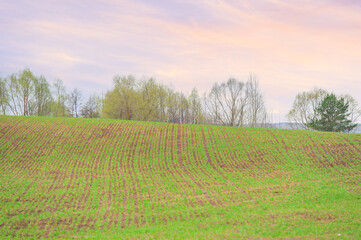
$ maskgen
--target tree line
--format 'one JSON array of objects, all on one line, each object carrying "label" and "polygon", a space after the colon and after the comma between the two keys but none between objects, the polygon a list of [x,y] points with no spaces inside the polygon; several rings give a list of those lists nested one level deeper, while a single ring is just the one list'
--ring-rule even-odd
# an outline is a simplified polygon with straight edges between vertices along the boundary
[{"label": "tree line", "polygon": [[230,78],[227,82],[213,85],[212,89],[201,97],[195,87],[188,95],[156,82],[153,78],[139,80],[132,76],[114,76],[113,81],[113,87],[104,96],[92,95],[83,103],[82,92],[76,88],[68,93],[62,81],[57,78],[52,85],[42,76],[36,76],[28,68],[0,79],[0,98],[1,114],[7,114],[27,116],[79,117],[90,118],[108,118],[129,120],[152,121],[173,123],[206,124],[233,126],[243,126],[262,127],[267,123],[265,102],[255,75],[251,75],[245,83],[234,78]]},{"label": "tree line", "polygon": [[[137,79],[133,76],[114,76],[113,81],[113,87],[103,96],[93,94],[84,100],[81,91],[76,88],[68,92],[61,79],[57,79],[50,85],[44,76],[36,76],[27,68],[4,78],[0,78],[0,114],[7,114],[29,116],[73,117],[94,118],[104,118],[175,123],[204,124],[246,127],[273,127],[268,122],[268,118],[265,101],[256,76],[251,74],[246,81],[241,81],[231,77],[226,81],[219,84],[215,83],[209,91],[200,96],[195,87],[189,95],[159,83],[153,78]],[[354,124],[361,115],[361,109],[356,100],[349,95],[337,96],[333,95],[331,100],[328,91],[321,89],[314,90],[297,94],[291,110],[286,116],[289,121],[293,123],[293,127],[299,129],[308,129],[328,131],[351,131],[356,125]],[[319,127],[331,121],[336,126],[340,121],[340,116],[321,120],[321,105],[328,96],[328,105],[332,104],[339,108],[328,109],[323,105],[324,114],[333,116],[342,109],[342,115],[344,127]]]},{"label": "tree line", "polygon": [[101,98],[95,95],[90,96],[88,100],[84,103],[82,103],[82,93],[76,88],[69,92],[67,92],[62,80],[58,79],[57,78],[51,86],[44,76],[35,76],[28,68],[4,78],[0,78],[0,105],[1,115],[9,114],[21,116],[42,116],[65,117],[99,117],[101,108]]},{"label": "tree line", "polygon": [[133,76],[124,77],[115,75],[113,87],[104,97],[101,117],[131,120],[152,121],[175,123],[202,124],[207,124],[233,126],[263,126],[267,123],[265,103],[257,79],[252,74],[245,83],[234,78],[231,78],[226,82],[219,84],[214,84],[210,92],[205,94],[201,97],[195,87],[188,96],[171,88],[156,82],[153,78],[140,80],[136,80]]}]

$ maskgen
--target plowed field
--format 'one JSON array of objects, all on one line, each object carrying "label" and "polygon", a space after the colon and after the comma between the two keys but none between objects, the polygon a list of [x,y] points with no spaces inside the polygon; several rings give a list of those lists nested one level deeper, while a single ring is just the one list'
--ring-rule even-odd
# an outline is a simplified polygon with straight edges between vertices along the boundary
[{"label": "plowed field", "polygon": [[0,239],[27,238],[94,238],[176,239],[195,238],[201,239],[248,238],[292,238],[361,239],[361,134],[349,134],[267,129],[238,128],[198,125],[186,125],[112,120],[0,116]]}]

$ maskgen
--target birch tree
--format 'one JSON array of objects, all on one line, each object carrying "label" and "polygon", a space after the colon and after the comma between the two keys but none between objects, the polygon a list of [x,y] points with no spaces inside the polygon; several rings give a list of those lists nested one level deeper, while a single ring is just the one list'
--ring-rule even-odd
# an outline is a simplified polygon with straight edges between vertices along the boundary
[{"label": "birch tree", "polygon": [[81,92],[76,88],[72,90],[69,95],[69,100],[70,106],[71,116],[76,117],[76,118],[79,117],[78,111],[81,106],[81,102],[82,96]]},{"label": "birch tree", "polygon": [[5,78],[1,78],[0,76],[0,114],[5,115],[7,111],[8,105],[8,96],[9,98],[8,92],[7,79]]},{"label": "birch tree", "polygon": [[196,88],[193,88],[193,89],[189,97],[188,96],[188,100],[190,111],[190,122],[188,123],[195,124],[199,124],[204,122],[204,119],[202,107],[201,100],[198,94],[198,92]]},{"label": "birch tree", "polygon": [[69,110],[67,106],[68,95],[67,94],[66,89],[64,85],[62,80],[58,79],[56,79],[53,85],[53,89],[54,99],[52,106],[52,115],[56,117],[68,117],[69,115]]},{"label": "birch tree", "polygon": [[266,115],[267,117],[265,103],[263,95],[260,90],[259,83],[257,79],[254,75],[251,74],[246,84],[246,91],[247,107],[246,112],[247,110],[248,122],[248,126],[253,127],[264,127],[266,123]]},{"label": "birch tree", "polygon": [[8,87],[9,97],[8,105],[11,111],[15,115],[21,115],[26,116],[33,115],[34,107],[34,98],[35,78],[33,74],[30,70],[26,68],[18,73],[16,74],[11,74]]},{"label": "birch tree", "polygon": [[35,79],[35,93],[34,91],[35,97],[35,111],[37,116],[47,116],[50,114],[51,110],[51,104],[53,100],[50,89],[49,88],[49,84],[45,78],[46,77],[41,76],[40,77]]}]

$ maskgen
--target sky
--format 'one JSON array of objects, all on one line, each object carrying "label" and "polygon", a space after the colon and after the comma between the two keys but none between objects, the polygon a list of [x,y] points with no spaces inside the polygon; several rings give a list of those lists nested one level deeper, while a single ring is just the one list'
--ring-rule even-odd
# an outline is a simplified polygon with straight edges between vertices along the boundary
[{"label": "sky", "polygon": [[250,74],[255,74],[258,78],[261,89],[264,94],[267,108],[275,122],[285,121],[285,115],[290,109],[297,93],[311,90],[314,86],[339,94],[351,94],[361,105],[361,0],[260,0],[256,1],[228,0],[91,0],[84,1],[62,0],[0,0],[0,76],[4,77],[27,67],[36,75],[43,75],[51,84],[56,79],[62,79],[68,90],[78,87],[85,95],[95,92],[102,95],[112,88],[114,75],[133,75],[140,79],[144,77],[154,77],[157,81],[184,93],[189,93],[195,86],[201,94],[210,90],[213,84],[226,81],[231,77],[245,82]]}]

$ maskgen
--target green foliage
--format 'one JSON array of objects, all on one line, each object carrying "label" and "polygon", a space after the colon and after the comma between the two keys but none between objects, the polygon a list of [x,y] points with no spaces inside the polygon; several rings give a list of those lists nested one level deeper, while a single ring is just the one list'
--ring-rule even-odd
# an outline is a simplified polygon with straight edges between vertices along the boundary
[{"label": "green foliage", "polygon": [[68,98],[68,95],[65,87],[62,80],[58,79],[57,78],[55,82],[53,85],[53,92],[54,100],[51,104],[51,116],[58,117],[67,117],[70,115],[70,111],[66,105],[66,102]]},{"label": "green foliage", "polygon": [[50,89],[49,84],[46,79],[42,76],[41,77],[35,79],[35,89],[34,95],[35,95],[36,115],[39,116],[49,116],[51,111],[51,104],[53,100],[53,98]]},{"label": "green foliage", "polygon": [[114,84],[114,88],[106,94],[103,102],[102,117],[105,118],[110,118],[130,120],[134,119],[134,115],[136,110],[136,104],[138,96],[136,89],[136,79],[132,76],[125,77],[115,76],[113,80]]},{"label": "green foliage", "polygon": [[315,109],[316,116],[306,125],[315,130],[321,131],[340,132],[349,132],[358,125],[356,124],[352,124],[351,120],[347,119],[350,115],[348,111],[349,104],[342,96],[339,100],[334,94],[327,94],[326,96]]},{"label": "green foliage", "polygon": [[184,123],[198,124],[204,122],[204,116],[197,90],[195,88],[188,98],[183,94],[173,90],[156,82],[153,78],[137,81],[133,76],[123,77],[116,76],[114,79],[114,86],[112,90],[107,92],[103,101],[102,118],[108,118],[130,120],[153,121],[163,122]]},{"label": "green foliage", "polygon": [[155,80],[151,77],[150,79],[143,81],[139,84],[140,86],[137,102],[136,119],[143,121],[156,121],[160,119],[160,109],[158,105],[159,105],[159,93],[161,86],[157,84]]}]

